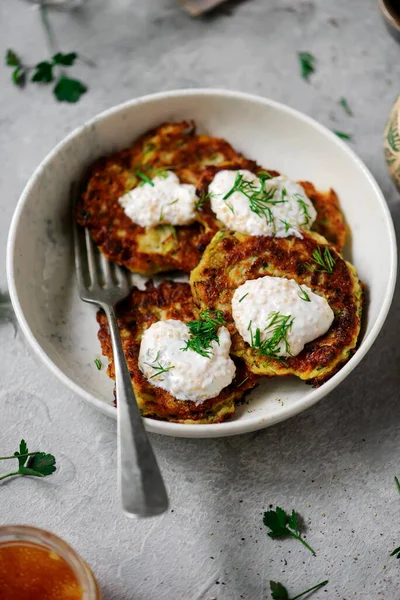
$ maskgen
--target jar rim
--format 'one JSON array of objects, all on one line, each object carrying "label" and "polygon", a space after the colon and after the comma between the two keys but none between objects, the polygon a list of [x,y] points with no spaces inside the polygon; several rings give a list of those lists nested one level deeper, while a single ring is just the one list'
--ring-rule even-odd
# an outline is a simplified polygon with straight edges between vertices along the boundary
[{"label": "jar rim", "polygon": [[53,551],[61,557],[71,568],[82,590],[82,600],[96,600],[98,597],[98,589],[92,572],[83,560],[78,554],[69,544],[59,537],[51,532],[37,527],[26,525],[0,525],[0,547],[9,544],[16,545],[14,543],[29,544]]}]

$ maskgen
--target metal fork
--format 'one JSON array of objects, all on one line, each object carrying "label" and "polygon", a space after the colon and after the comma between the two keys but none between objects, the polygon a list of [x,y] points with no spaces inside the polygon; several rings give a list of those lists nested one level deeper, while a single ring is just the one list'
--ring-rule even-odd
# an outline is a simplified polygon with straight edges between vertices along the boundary
[{"label": "metal fork", "polygon": [[110,262],[97,250],[87,229],[82,229],[75,221],[75,206],[79,191],[78,186],[74,184],[71,190],[75,264],[80,297],[83,301],[101,306],[107,316],[111,337],[115,369],[118,428],[118,478],[121,494],[123,511],[129,516],[149,517],[161,514],[168,509],[168,498],[164,483],[143,422],[134,394],[131,380],[124,354],[115,312],[115,304],[127,296],[131,286],[127,272],[117,265]]}]

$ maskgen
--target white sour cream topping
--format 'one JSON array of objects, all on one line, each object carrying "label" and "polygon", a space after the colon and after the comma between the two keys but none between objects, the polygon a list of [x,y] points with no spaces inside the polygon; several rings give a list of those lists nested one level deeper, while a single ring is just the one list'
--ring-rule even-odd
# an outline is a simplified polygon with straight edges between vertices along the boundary
[{"label": "white sour cream topping", "polygon": [[[190,400],[198,404],[210,398],[217,396],[221,390],[231,383],[235,375],[236,368],[229,355],[231,344],[230,334],[226,328],[222,326],[218,331],[219,344],[212,340],[211,347],[212,354],[209,358],[201,355],[191,349],[182,351],[190,337],[190,331],[186,324],[178,320],[167,320],[154,323],[144,332],[141,343],[139,355],[139,368],[150,383],[155,386],[166,390],[179,400]],[[167,369],[166,373],[161,371]]]},{"label": "white sour cream topping", "polygon": [[[284,176],[275,177],[265,180],[265,193],[257,194],[264,203],[265,210],[258,214],[251,209],[251,200],[241,191],[235,191],[224,200],[225,196],[233,189],[237,180],[238,174],[243,176],[243,181],[251,183],[253,187],[239,186],[251,195],[261,190],[262,182],[254,173],[246,170],[233,171],[225,170],[217,172],[209,187],[209,191],[211,195],[211,206],[217,217],[227,228],[249,235],[257,236],[262,235],[281,237],[293,235],[301,238],[300,229],[309,230],[316,218],[316,210],[300,185]],[[261,202],[257,205],[261,207]]]},{"label": "white sour cream topping", "polygon": [[164,175],[153,177],[152,184],[143,182],[120,198],[119,203],[123,208],[126,215],[135,223],[143,227],[149,227],[162,224],[183,225],[191,223],[196,218],[196,211],[195,204],[198,199],[194,185],[181,183],[175,173],[168,171]]},{"label": "white sour cream topping", "polygon": [[[303,349],[305,344],[317,338],[327,332],[333,322],[334,314],[327,301],[320,296],[312,292],[310,288],[304,284],[299,287],[296,281],[280,277],[265,276],[261,278],[247,281],[236,290],[232,299],[232,314],[237,328],[243,339],[251,345],[253,334],[253,344],[257,328],[260,330],[260,338],[262,342],[271,338],[277,326],[281,325],[284,321],[282,317],[289,317],[286,322],[289,327],[285,336],[287,343],[282,338],[277,346],[277,355],[285,357],[298,355]],[[274,319],[274,313],[279,313],[280,317]]]}]

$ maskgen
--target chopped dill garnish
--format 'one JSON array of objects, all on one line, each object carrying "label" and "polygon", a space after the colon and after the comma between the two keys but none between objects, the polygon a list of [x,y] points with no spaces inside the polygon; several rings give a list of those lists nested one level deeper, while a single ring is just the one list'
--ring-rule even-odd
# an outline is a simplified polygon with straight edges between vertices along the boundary
[{"label": "chopped dill garnish", "polygon": [[327,272],[329,274],[333,274],[333,268],[336,262],[329,249],[326,245],[322,254],[321,247],[319,247],[312,253],[312,258],[317,265],[322,268],[318,269],[313,265],[306,263],[306,267],[310,270],[315,271]]},{"label": "chopped dill garnish", "polygon": [[352,138],[353,137],[349,134],[336,130],[332,131],[341,139],[346,140],[351,140]]},{"label": "chopped dill garnish", "polygon": [[186,342],[186,346],[180,350],[186,351],[186,350],[190,349],[205,357],[210,358],[212,354],[211,347],[211,342],[214,341],[219,344],[218,331],[219,327],[226,323],[221,311],[217,310],[205,310],[200,313],[198,320],[188,322],[187,325],[190,331],[190,339]]},{"label": "chopped dill garnish", "polygon": [[140,170],[137,170],[135,174],[138,177],[142,180],[140,184],[140,185],[144,185],[146,183],[150,184],[153,188],[154,186],[154,184],[152,180]]},{"label": "chopped dill garnish", "polygon": [[168,204],[168,205],[172,205],[176,204],[179,200],[180,199],[175,199],[175,200],[169,203]]},{"label": "chopped dill garnish", "polygon": [[339,101],[339,103],[342,107],[348,116],[353,116],[353,113],[347,101],[343,96]]},{"label": "chopped dill garnish", "polygon": [[160,352],[158,351],[153,363],[143,362],[148,366],[149,366],[156,371],[153,375],[152,375],[148,378],[150,379],[154,378],[162,374],[167,372],[172,369],[176,367],[173,366],[167,367],[162,366],[159,360]]},{"label": "chopped dill garnish", "polygon": [[159,220],[160,221],[162,221],[164,217],[163,208],[162,206],[160,213]]},{"label": "chopped dill garnish", "polygon": [[261,332],[260,327],[256,329],[254,335],[251,327],[252,321],[250,321],[248,328],[251,338],[251,347],[258,350],[258,355],[263,356],[269,356],[273,358],[280,359],[280,346],[283,341],[286,352],[290,355],[290,346],[287,338],[288,334],[292,327],[294,320],[290,315],[283,315],[279,311],[271,312],[268,318],[267,325],[264,329],[268,337],[261,341]]},{"label": "chopped dill garnish", "polygon": [[178,238],[177,232],[175,226],[171,224],[170,227],[172,231],[172,233],[177,240]]},{"label": "chopped dill garnish", "polygon": [[264,170],[257,172],[257,177],[258,175],[259,179],[270,179],[274,177],[268,172]]},{"label": "chopped dill garnish", "polygon": [[242,300],[250,293],[246,293],[246,294],[242,296],[239,300],[239,303],[243,301]]},{"label": "chopped dill garnish", "polygon": [[311,302],[311,300],[308,294],[300,285],[296,280],[296,282],[297,284],[301,293],[298,293],[299,298],[304,301],[309,302]]},{"label": "chopped dill garnish", "polygon": [[274,225],[274,218],[270,207],[279,204],[287,202],[287,200],[283,197],[279,200],[273,200],[277,190],[276,186],[267,190],[265,185],[266,177],[259,177],[260,181],[260,186],[259,188],[255,182],[245,180],[242,173],[237,173],[233,187],[225,195],[222,200],[226,201],[234,192],[240,192],[248,198],[250,210],[262,218],[263,217],[267,220],[268,224]]},{"label": "chopped dill garnish", "polygon": [[95,360],[94,358],[94,363],[99,371],[102,367],[102,363],[100,359],[96,358]]},{"label": "chopped dill garnish", "polygon": [[307,204],[300,195],[301,194],[294,194],[293,196],[297,201],[302,212],[304,217],[304,220],[302,224],[301,222],[301,226],[309,225],[311,219],[310,215],[308,211],[308,206]]},{"label": "chopped dill garnish", "polygon": [[281,223],[285,226],[285,233],[288,233],[289,229],[293,228],[292,227],[292,226],[288,221],[281,219],[280,218]]},{"label": "chopped dill garnish", "polygon": [[198,211],[202,210],[207,200],[211,198],[213,196],[212,193],[203,190],[201,193],[200,197],[196,200],[194,205],[196,210]]},{"label": "chopped dill garnish", "polygon": [[243,385],[249,378],[250,377],[247,377],[236,386],[237,388]]}]

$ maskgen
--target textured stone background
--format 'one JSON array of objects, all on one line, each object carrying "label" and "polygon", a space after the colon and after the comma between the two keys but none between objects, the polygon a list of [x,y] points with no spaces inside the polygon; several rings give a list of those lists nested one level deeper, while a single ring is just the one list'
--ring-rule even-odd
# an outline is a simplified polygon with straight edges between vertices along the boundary
[{"label": "textured stone background", "polygon": [[[172,500],[171,512],[153,521],[132,522],[121,515],[115,487],[115,423],[94,411],[61,385],[31,352],[14,323],[11,309],[4,307],[0,328],[0,453],[12,452],[23,435],[34,446],[55,453],[60,468],[49,480],[9,479],[0,486],[0,517],[2,523],[27,523],[50,529],[70,542],[94,568],[106,600],[229,600],[269,598],[268,579],[281,580],[295,594],[327,577],[330,585],[314,597],[333,599],[400,599],[400,564],[388,554],[400,541],[400,500],[393,483],[394,474],[400,475],[399,322],[399,292],[385,327],[363,364],[329,397],[300,417],[255,434],[219,440],[183,440],[152,436]],[[73,72],[89,83],[90,90],[77,105],[58,105],[47,90],[32,85],[22,92],[11,86],[9,69],[0,67],[0,153],[1,253],[4,258],[8,227],[17,199],[32,171],[51,148],[70,131],[101,110],[141,94],[173,88],[209,86],[230,88],[262,94],[301,110],[328,126],[354,134],[352,145],[371,170],[384,190],[397,225],[400,220],[400,198],[387,177],[382,154],[382,133],[389,110],[400,90],[400,47],[387,35],[374,0],[251,0],[234,3],[203,19],[192,20],[179,10],[174,0],[89,0],[81,13],[51,15],[61,50],[75,50],[96,60],[97,68],[78,67]],[[47,54],[37,11],[20,0],[0,0],[0,53],[10,46],[35,63]],[[262,526],[262,512],[270,503],[297,509],[305,519],[308,540],[318,550],[315,559],[296,540],[271,541]],[[319,59],[317,71],[309,85],[300,78],[296,51],[309,50]],[[354,111],[354,118],[347,117],[336,102],[343,94]],[[4,259],[0,262],[0,288],[6,288]]]}]

